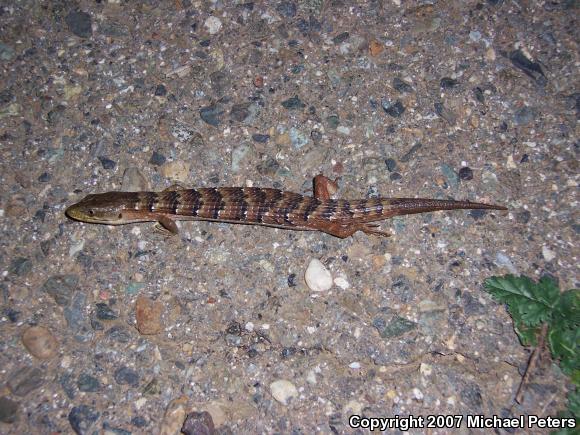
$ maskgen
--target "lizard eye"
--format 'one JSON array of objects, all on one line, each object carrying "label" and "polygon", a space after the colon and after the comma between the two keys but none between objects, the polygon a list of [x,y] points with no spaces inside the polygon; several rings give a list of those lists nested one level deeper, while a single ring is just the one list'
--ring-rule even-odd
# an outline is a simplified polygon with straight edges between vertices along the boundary
[{"label": "lizard eye", "polygon": [[88,212],[89,215],[92,216],[94,215],[94,211],[91,209],[89,209]]},{"label": "lizard eye", "polygon": [[122,213],[119,213],[118,215],[118,219],[122,219],[123,215],[122,217]]}]

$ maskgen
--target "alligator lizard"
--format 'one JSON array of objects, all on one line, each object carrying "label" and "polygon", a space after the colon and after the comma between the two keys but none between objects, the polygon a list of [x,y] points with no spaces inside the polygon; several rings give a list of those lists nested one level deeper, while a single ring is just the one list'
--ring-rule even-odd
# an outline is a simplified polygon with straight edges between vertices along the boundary
[{"label": "alligator lizard", "polygon": [[177,220],[199,220],[271,226],[285,229],[321,231],[340,238],[346,238],[358,231],[373,235],[388,236],[386,232],[377,229],[378,225],[373,223],[394,216],[429,212],[441,210],[470,209],[508,210],[502,206],[463,201],[410,198],[376,198],[356,200],[331,199],[327,185],[332,182],[320,174],[314,180],[314,197],[306,196],[295,193],[269,188],[243,187],[227,187],[190,189],[170,188],[161,192],[110,192],[90,195],[66,209],[66,215],[72,219],[84,222],[114,225],[151,221],[156,221],[172,233],[178,233]]}]

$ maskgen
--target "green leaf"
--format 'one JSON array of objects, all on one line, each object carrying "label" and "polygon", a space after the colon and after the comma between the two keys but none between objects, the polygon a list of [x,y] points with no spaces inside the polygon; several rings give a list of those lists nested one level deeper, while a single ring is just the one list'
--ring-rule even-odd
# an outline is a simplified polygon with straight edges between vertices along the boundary
[{"label": "green leaf", "polygon": [[545,321],[549,321],[552,313],[553,308],[558,302],[560,298],[559,291],[554,281],[550,278],[546,277],[536,283],[531,279],[525,276],[517,277],[513,275],[506,275],[502,277],[492,277],[485,280],[485,288],[495,299],[508,305],[508,309],[517,324],[523,324],[530,327],[534,327]]},{"label": "green leaf", "polygon": [[580,327],[580,290],[576,289],[571,289],[561,294],[560,300],[554,308],[554,322],[562,321],[570,324],[570,327]]},{"label": "green leaf", "polygon": [[580,341],[580,328],[569,328],[569,325],[563,322],[559,322],[550,328],[548,335],[548,340],[551,352],[554,359],[560,359],[560,366],[563,372],[571,376],[573,372],[580,369],[580,357],[579,353]]},{"label": "green leaf", "polygon": [[540,330],[540,327],[530,327],[526,325],[521,322],[514,321],[514,329],[517,334],[520,341],[523,346],[536,346],[537,342],[537,336]]},{"label": "green leaf", "polygon": [[580,391],[577,387],[574,391],[570,391],[568,395],[568,409],[576,418],[580,418]]}]

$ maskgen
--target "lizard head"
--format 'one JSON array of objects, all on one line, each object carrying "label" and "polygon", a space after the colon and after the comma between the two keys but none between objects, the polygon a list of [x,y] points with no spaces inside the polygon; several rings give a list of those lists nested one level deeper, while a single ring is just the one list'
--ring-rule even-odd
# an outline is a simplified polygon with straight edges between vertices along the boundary
[{"label": "lizard head", "polygon": [[106,192],[108,193],[92,194],[87,196],[79,202],[68,207],[65,212],[68,217],[74,220],[90,223],[96,223],[114,225],[127,223],[132,221],[128,216],[133,204],[136,202],[136,194],[127,192]]}]

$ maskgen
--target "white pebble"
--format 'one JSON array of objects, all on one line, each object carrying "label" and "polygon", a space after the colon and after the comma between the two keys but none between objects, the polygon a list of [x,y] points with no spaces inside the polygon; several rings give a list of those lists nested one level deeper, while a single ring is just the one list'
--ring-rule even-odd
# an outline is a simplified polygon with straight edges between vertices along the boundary
[{"label": "white pebble", "polygon": [[424,397],[423,393],[418,388],[414,388],[413,391],[413,397],[417,400],[422,400]]},{"label": "white pebble", "polygon": [[298,397],[298,391],[295,385],[291,382],[287,380],[281,380],[274,381],[270,385],[270,391],[275,400],[287,406],[289,400],[293,398]]},{"label": "white pebble", "polygon": [[353,369],[357,370],[361,368],[361,364],[358,362],[353,362],[349,364],[349,366],[352,370]]},{"label": "white pebble", "polygon": [[250,332],[254,331],[254,324],[251,322],[247,322],[245,326],[246,331]]},{"label": "white pebble", "polygon": [[307,285],[311,290],[316,292],[327,291],[332,287],[333,283],[332,275],[320,260],[316,259],[312,259],[309,264],[306,270],[305,275],[305,280]]},{"label": "white pebble", "polygon": [[206,20],[204,24],[210,34],[211,35],[215,34],[220,31],[222,27],[222,23],[220,19],[216,17],[212,16],[211,16],[206,19]]},{"label": "white pebble", "polygon": [[552,261],[556,256],[555,252],[550,249],[546,246],[543,246],[542,249],[542,254],[545,260],[548,262]]},{"label": "white pebble", "polygon": [[343,290],[348,290],[346,289],[350,288],[350,284],[347,280],[345,276],[341,275],[342,276],[339,276],[334,279],[334,283],[335,285]]}]

